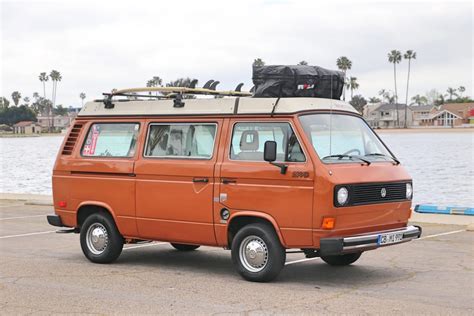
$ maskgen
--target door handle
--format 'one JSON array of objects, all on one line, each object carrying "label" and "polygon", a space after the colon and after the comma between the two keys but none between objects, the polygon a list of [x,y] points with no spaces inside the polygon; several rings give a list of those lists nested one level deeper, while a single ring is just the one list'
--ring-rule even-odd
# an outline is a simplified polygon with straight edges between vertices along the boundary
[{"label": "door handle", "polygon": [[196,183],[208,183],[209,181],[209,179],[207,178],[193,178],[193,182]]},{"label": "door handle", "polygon": [[231,179],[222,179],[222,183],[225,184],[235,183],[238,181]]}]

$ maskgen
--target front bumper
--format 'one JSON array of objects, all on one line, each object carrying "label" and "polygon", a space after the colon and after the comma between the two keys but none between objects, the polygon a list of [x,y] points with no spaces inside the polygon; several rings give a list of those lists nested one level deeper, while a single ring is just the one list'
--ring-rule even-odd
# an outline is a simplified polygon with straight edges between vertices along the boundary
[{"label": "front bumper", "polygon": [[[357,252],[374,249],[387,246],[394,245],[409,241],[420,237],[422,232],[421,226],[407,226],[406,228],[386,231],[382,231],[365,235],[361,235],[337,238],[324,238],[320,240],[320,247],[319,254],[324,256],[327,255],[337,255],[346,253]],[[379,245],[379,236],[385,234],[389,234],[392,233],[403,233],[403,238],[396,242],[384,245]]]}]

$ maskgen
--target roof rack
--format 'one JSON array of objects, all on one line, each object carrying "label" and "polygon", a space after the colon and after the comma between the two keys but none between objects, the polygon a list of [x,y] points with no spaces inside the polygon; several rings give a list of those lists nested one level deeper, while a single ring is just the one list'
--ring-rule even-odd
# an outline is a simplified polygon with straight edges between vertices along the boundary
[{"label": "roof rack", "polygon": [[[221,90],[216,90],[216,87],[219,83],[219,81],[209,80],[204,86],[203,88],[187,87],[154,87],[132,88],[116,90],[118,89],[111,90],[111,93],[102,93],[106,97],[103,101],[105,105],[105,108],[113,108],[112,98],[115,96],[140,97],[163,99],[175,99],[175,107],[181,107],[185,105],[181,100],[183,95],[202,95],[227,96],[248,97],[253,95],[249,92],[240,91],[244,83],[240,83],[235,90],[229,90],[225,91]],[[139,92],[160,92],[162,95],[140,95]],[[193,82],[192,87],[196,84]]]}]

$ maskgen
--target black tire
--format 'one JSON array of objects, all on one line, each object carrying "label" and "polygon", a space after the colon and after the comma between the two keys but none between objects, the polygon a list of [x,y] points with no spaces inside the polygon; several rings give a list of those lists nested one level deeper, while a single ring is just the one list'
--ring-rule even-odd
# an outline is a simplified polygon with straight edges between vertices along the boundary
[{"label": "black tire", "polygon": [[176,243],[171,243],[172,246],[176,249],[180,251],[192,251],[197,249],[201,246],[197,245],[182,244]]},{"label": "black tire", "polygon": [[[231,251],[233,264],[240,275],[246,280],[256,282],[267,282],[276,278],[284,266],[286,258],[286,253],[281,243],[272,226],[260,223],[246,225],[239,230],[232,241]],[[241,246],[249,249],[253,245],[258,246],[257,250],[263,251],[254,251],[248,255],[253,257],[266,253],[263,260],[265,262],[258,267],[254,267],[245,259],[242,256]]]},{"label": "black tire", "polygon": [[352,253],[340,255],[326,256],[321,256],[321,259],[328,264],[334,266],[346,266],[351,264],[357,261],[360,257],[362,253],[363,252],[359,252],[355,253]]},{"label": "black tire", "polygon": [[[124,239],[119,232],[112,217],[108,214],[104,213],[95,213],[86,218],[81,228],[80,237],[81,248],[84,254],[91,262],[98,263],[109,263],[115,261],[120,255],[122,251],[124,243]],[[91,234],[95,230],[103,235],[102,236],[106,235],[105,239],[105,246],[97,250],[92,244],[92,237],[88,237],[88,234]]]}]

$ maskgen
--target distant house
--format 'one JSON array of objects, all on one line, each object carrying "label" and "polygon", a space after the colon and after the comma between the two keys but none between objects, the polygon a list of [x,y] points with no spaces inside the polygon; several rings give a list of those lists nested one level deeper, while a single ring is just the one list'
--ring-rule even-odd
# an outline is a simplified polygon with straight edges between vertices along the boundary
[{"label": "distant house", "polygon": [[37,117],[38,121],[44,130],[47,131],[53,119],[54,119],[54,123],[53,125],[55,129],[63,130],[68,128],[73,120],[77,116],[77,112],[68,112],[68,114],[63,116],[59,115],[55,115],[53,118],[48,116],[39,116]]},{"label": "distant house", "polygon": [[418,106],[411,106],[409,107],[412,112],[412,118],[413,116],[412,125],[415,126],[426,126],[431,124],[430,122],[432,114],[431,113],[435,106],[431,105],[420,105]]},{"label": "distant house", "polygon": [[[404,104],[382,104],[366,114],[366,119],[370,126],[374,128],[399,128],[404,127],[405,117],[405,109],[407,109],[407,126],[411,126],[413,118],[412,115],[412,110]],[[397,124],[397,106],[398,108],[398,120],[399,124]]]},{"label": "distant house", "polygon": [[470,123],[470,113],[474,108],[474,103],[472,102],[470,103],[449,103],[441,105],[439,108],[432,107],[427,116],[423,114],[423,118],[418,126],[429,126],[450,127],[457,126],[466,125]]},{"label": "distant house", "polygon": [[13,125],[13,133],[16,134],[37,134],[41,133],[41,126],[39,123],[31,121],[21,121]]},{"label": "distant house", "polygon": [[469,124],[474,126],[474,109],[471,109],[469,113]]}]

